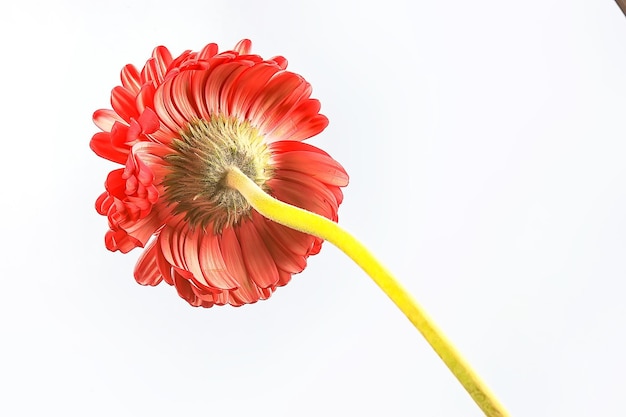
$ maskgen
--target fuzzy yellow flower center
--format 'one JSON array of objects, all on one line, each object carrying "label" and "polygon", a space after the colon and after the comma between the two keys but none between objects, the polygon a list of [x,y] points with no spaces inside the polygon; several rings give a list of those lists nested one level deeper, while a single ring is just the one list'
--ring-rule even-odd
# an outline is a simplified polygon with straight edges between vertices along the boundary
[{"label": "fuzzy yellow flower center", "polygon": [[229,169],[236,167],[262,188],[266,189],[265,183],[271,176],[270,153],[259,131],[245,121],[219,116],[206,120],[201,119],[191,122],[172,143],[173,153],[164,158],[169,165],[169,173],[164,177],[165,199],[174,206],[174,214],[184,214],[186,219],[192,226],[206,228],[212,224],[215,231],[220,232],[223,227],[235,224],[243,217],[249,215],[251,206],[239,192],[225,185],[225,178]]}]

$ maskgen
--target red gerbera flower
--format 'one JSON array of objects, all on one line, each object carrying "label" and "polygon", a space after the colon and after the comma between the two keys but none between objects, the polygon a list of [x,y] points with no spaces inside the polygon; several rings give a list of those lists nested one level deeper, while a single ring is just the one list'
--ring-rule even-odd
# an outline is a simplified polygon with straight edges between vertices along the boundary
[{"label": "red gerbera flower", "polygon": [[121,73],[121,86],[114,87],[111,97],[112,110],[102,109],[94,113],[94,122],[103,131],[93,136],[90,145],[95,154],[124,166],[111,172],[105,182],[105,191],[96,201],[97,212],[108,217],[110,230],[106,233],[105,242],[108,250],[125,252],[148,245],[135,267],[135,278],[141,285],[156,285],[162,281],[175,286],[181,296],[194,306],[232,305],[237,306],[268,298],[277,287],[287,284],[293,274],[303,271],[308,256],[320,252],[321,239],[285,227],[260,216],[238,192],[227,187],[223,181],[227,169],[237,167],[267,192],[278,199],[336,221],[338,207],[343,197],[340,188],[348,184],[348,176],[342,166],[323,151],[301,141],[321,132],[328,124],[327,118],[319,113],[320,102],[310,98],[311,86],[300,76],[286,70],[287,62],[282,56],[266,60],[250,53],[250,40],[242,40],[233,50],[220,53],[216,44],[209,44],[198,52],[186,51],[174,59],[164,46],[157,47],[140,72],[132,65],[125,66]]}]

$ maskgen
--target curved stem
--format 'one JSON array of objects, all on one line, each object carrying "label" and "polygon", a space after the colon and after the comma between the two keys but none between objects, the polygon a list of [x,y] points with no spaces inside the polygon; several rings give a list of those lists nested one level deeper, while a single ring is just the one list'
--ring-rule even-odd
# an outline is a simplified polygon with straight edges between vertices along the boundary
[{"label": "curved stem", "polygon": [[280,201],[268,195],[250,179],[234,166],[226,176],[226,185],[239,191],[260,214],[280,224],[331,242],[345,253],[364,270],[400,309],[420,332],[485,414],[487,416],[509,416],[505,409],[446,337],[438,328],[423,309],[366,247],[338,225],[324,217],[290,205]]}]

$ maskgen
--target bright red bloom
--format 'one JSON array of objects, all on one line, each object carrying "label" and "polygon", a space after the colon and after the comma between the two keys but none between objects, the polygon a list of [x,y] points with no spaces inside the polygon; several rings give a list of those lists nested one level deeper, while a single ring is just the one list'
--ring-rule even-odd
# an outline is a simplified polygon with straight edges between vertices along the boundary
[{"label": "bright red bloom", "polygon": [[343,197],[340,187],[347,186],[348,176],[342,166],[323,151],[301,141],[321,132],[328,124],[327,118],[319,113],[320,102],[310,98],[311,86],[300,76],[286,70],[287,62],[282,56],[266,60],[250,53],[251,42],[243,39],[233,50],[220,53],[216,44],[209,44],[199,52],[186,51],[174,59],[164,46],[157,47],[141,71],[128,64],[121,72],[121,86],[114,87],[111,97],[112,110],[102,109],[94,113],[93,120],[102,131],[93,136],[90,145],[95,154],[124,166],[111,172],[105,182],[105,191],[96,201],[97,212],[108,217],[109,229],[104,240],[108,249],[125,253],[137,247],[146,247],[135,268],[135,278],[141,285],[156,285],[163,281],[175,286],[181,296],[194,306],[232,305],[237,306],[268,298],[275,289],[288,283],[292,275],[303,271],[308,256],[319,252],[322,240],[293,230],[266,219],[253,210],[240,194],[223,186],[224,169],[235,165],[275,198],[337,221],[338,207]]}]

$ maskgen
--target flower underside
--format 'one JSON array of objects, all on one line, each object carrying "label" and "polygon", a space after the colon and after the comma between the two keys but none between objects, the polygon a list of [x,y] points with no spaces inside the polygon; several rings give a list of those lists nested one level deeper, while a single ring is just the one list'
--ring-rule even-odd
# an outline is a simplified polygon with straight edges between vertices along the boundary
[{"label": "flower underside", "polygon": [[250,216],[251,206],[239,192],[226,186],[224,181],[228,170],[234,167],[238,168],[258,185],[267,191],[266,183],[272,176],[270,159],[271,155],[261,133],[248,122],[216,115],[209,120],[197,119],[190,123],[171,144],[173,153],[164,158],[169,166],[169,173],[164,177],[165,200],[173,206],[174,214],[183,214],[192,227],[213,228],[215,233],[220,233],[223,228],[237,224],[242,217]]},{"label": "flower underside", "polygon": [[104,241],[107,249],[126,253],[136,248],[144,248],[133,274],[139,284],[154,286],[164,282],[175,287],[179,295],[194,306],[210,307],[216,305],[240,306],[266,299],[306,267],[308,257],[321,251],[322,239],[290,228],[264,218],[236,191],[227,186],[225,179],[240,171],[264,191],[276,199],[312,212],[336,222],[343,195],[341,188],[348,184],[348,176],[343,167],[324,151],[303,141],[322,132],[329,120],[320,113],[320,101],[311,97],[312,86],[301,76],[287,70],[287,59],[279,56],[268,59],[250,53],[250,40],[242,40],[231,50],[220,52],[216,44],[208,44],[198,52],[188,51],[174,57],[164,46],[157,47],[141,69],[129,64],[122,68],[121,83],[111,91],[111,109],[97,109],[92,118],[101,131],[93,135],[90,146],[96,154],[119,165],[106,176],[104,192],[96,199],[96,211],[109,219]]}]

